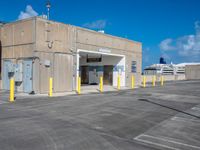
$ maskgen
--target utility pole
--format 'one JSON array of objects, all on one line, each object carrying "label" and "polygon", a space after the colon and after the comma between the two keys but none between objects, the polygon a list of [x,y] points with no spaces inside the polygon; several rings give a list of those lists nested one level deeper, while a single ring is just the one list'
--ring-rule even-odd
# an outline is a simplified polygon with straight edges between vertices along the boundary
[{"label": "utility pole", "polygon": [[51,5],[50,0],[48,0],[46,4],[47,12],[47,18],[49,21],[50,17],[50,11]]}]

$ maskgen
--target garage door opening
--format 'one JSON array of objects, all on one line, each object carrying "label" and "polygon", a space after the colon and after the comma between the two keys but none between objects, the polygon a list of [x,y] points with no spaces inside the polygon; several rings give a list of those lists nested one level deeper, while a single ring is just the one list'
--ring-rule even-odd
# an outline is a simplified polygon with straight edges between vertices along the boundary
[{"label": "garage door opening", "polygon": [[81,86],[99,85],[101,75],[103,78],[104,85],[117,86],[117,77],[120,76],[121,80],[121,86],[125,86],[125,56],[116,54],[107,53],[97,52],[82,50],[78,50],[77,57],[77,79],[80,75],[81,79]]}]

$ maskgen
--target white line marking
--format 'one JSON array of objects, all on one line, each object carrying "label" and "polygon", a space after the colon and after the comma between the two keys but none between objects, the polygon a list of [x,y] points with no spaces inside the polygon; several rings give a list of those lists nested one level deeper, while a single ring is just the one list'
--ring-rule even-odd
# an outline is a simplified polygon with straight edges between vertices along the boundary
[{"label": "white line marking", "polygon": [[195,110],[200,111],[200,108],[198,107],[193,107],[192,110]]},{"label": "white line marking", "polygon": [[147,140],[139,139],[139,136],[135,138],[134,139],[141,142],[150,144],[158,146],[163,147],[174,150],[181,150],[173,147],[172,147],[161,144],[160,144],[153,142]]},{"label": "white line marking", "polygon": [[141,141],[146,141],[147,144],[149,142],[156,145],[163,145],[164,147],[168,147],[174,149],[178,150],[177,149],[177,148],[167,146],[167,145],[160,144],[148,141],[149,140],[138,139],[142,137],[142,136],[146,137],[144,136],[158,140],[159,140],[167,142],[176,144],[181,145],[192,148],[200,150],[200,147],[192,145],[179,142],[174,141],[159,137],[152,136],[143,134],[140,135],[133,139],[135,139]]},{"label": "white line marking", "polygon": [[4,101],[0,101],[0,104],[4,104],[9,102]]},{"label": "white line marking", "polygon": [[176,121],[182,121],[187,122],[192,121],[193,122],[200,123],[200,121],[198,120],[188,118],[178,117],[174,117],[172,118],[171,119],[171,120]]}]

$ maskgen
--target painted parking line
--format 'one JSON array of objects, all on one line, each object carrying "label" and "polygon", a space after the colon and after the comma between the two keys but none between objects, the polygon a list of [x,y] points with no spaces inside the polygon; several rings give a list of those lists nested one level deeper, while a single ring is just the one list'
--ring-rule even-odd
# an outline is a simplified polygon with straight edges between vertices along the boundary
[{"label": "painted parking line", "polygon": [[200,111],[200,108],[198,107],[193,107],[192,110]]},{"label": "painted parking line", "polygon": [[153,142],[147,140],[141,139],[141,136],[145,136],[143,135],[144,134],[140,135],[134,138],[134,140],[138,141],[149,144],[154,145],[161,147],[162,147],[174,150],[179,150],[179,149],[165,145]]},{"label": "painted parking line", "polygon": [[171,120],[176,121],[191,122],[200,123],[200,120],[188,118],[180,117],[172,117],[174,118],[171,118]]},{"label": "painted parking line", "polygon": [[[188,144],[184,143],[171,140],[170,140],[166,138],[153,136],[145,134],[142,134],[134,138],[134,140],[149,144],[161,147],[170,149],[175,150],[180,150],[180,146],[184,146],[183,147],[191,150],[193,149],[194,150],[200,150],[200,147],[198,146]],[[170,145],[167,145],[168,144]]]},{"label": "painted parking line", "polygon": [[0,99],[0,104],[4,104],[9,102],[6,101],[1,101]]}]

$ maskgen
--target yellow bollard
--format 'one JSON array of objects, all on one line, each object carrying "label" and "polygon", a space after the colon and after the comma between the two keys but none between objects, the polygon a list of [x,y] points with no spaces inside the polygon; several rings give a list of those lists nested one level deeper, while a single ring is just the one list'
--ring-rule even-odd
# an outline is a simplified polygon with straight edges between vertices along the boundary
[{"label": "yellow bollard", "polygon": [[53,87],[53,78],[51,76],[49,79],[49,97],[52,97]]},{"label": "yellow bollard", "polygon": [[146,76],[143,76],[143,88],[147,87],[146,86]]},{"label": "yellow bollard", "polygon": [[15,83],[14,78],[11,78],[10,81],[10,100],[8,101],[13,102],[14,102],[14,97]]},{"label": "yellow bollard", "polygon": [[161,86],[165,85],[164,84],[164,78],[165,77],[161,76]]},{"label": "yellow bollard", "polygon": [[80,94],[81,94],[81,79],[82,78],[78,77],[78,86],[77,93]]},{"label": "yellow bollard", "polygon": [[118,75],[117,82],[117,89],[120,90],[120,75]]},{"label": "yellow bollard", "polygon": [[100,87],[100,92],[103,92],[103,77],[101,75],[100,80],[100,84],[99,87],[100,85],[99,89]]},{"label": "yellow bollard", "polygon": [[131,86],[133,90],[135,86],[135,79],[133,74],[131,79],[132,83],[131,85],[133,86]]},{"label": "yellow bollard", "polygon": [[152,86],[155,87],[156,76],[154,75],[152,78]]}]

